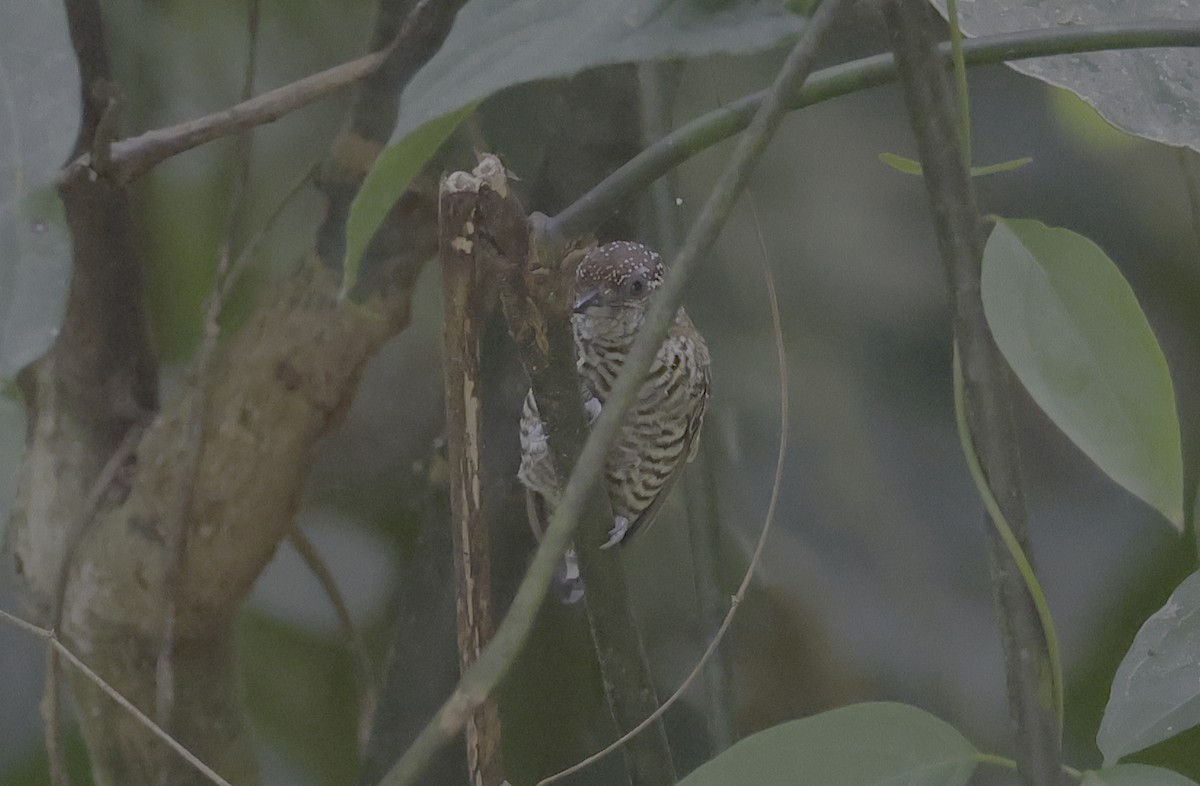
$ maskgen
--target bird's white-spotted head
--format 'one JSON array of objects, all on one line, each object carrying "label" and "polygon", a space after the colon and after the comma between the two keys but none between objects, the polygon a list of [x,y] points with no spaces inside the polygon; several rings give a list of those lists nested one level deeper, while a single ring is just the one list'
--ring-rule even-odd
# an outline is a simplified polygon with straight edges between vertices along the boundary
[{"label": "bird's white-spotted head", "polygon": [[586,254],[576,270],[573,322],[577,333],[584,337],[619,339],[635,334],[642,322],[653,292],[661,286],[666,274],[666,269],[659,254],[641,244],[628,241],[615,241],[592,249]]}]

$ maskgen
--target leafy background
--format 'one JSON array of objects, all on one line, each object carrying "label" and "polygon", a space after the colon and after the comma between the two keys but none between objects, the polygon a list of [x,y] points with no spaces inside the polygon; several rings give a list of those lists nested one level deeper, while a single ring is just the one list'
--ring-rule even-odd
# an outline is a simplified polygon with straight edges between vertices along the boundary
[{"label": "leafy background", "polygon": [[[1007,739],[1001,659],[986,580],[979,504],[959,452],[952,414],[949,335],[942,280],[920,182],[879,164],[878,152],[914,153],[898,91],[885,87],[805,111],[789,119],[750,186],[782,293],[792,373],[791,445],[779,524],[759,580],[730,637],[736,729],[742,734],[852,701],[888,699],[916,703],[954,725],[980,750],[1003,750]],[[1071,228],[1100,244],[1131,282],[1165,351],[1177,390],[1189,487],[1195,484],[1198,352],[1200,269],[1176,152],[1114,132],[1077,98],[997,67],[972,71],[976,159],[988,163],[1030,154],[1032,165],[978,182],[983,209]],[[1094,737],[1116,667],[1138,628],[1194,566],[1193,550],[1150,508],[1121,490],[1072,447],[1029,400],[1020,409],[1037,560],[1063,639],[1068,681],[1068,759],[1079,766],[1100,766]],[[419,510],[405,492],[430,449],[439,418],[436,274],[431,268],[421,286],[412,326],[372,364],[348,420],[322,450],[301,522],[328,558],[381,661]],[[285,546],[260,583],[243,619],[244,679],[271,782],[344,784],[353,778],[354,709],[351,664],[313,580]],[[739,573],[765,508],[778,419],[773,359],[753,222],[744,202],[690,292],[689,311],[711,341],[715,367],[713,414],[704,440],[726,538],[721,556],[725,574]],[[106,2],[128,132],[192,117],[234,101],[241,78],[242,3]],[[221,237],[232,158],[229,144],[216,144],[169,161],[136,187],[155,340],[172,376],[195,343]],[[504,688],[514,780],[565,763],[605,738],[578,617],[558,608],[547,610],[529,654]],[[681,498],[662,521],[629,549],[626,558],[652,662],[664,691],[680,681],[706,639],[696,620]],[[358,54],[370,20],[368,2],[264,3],[260,88],[269,88]],[[0,784],[44,783],[38,711],[40,647],[10,628],[0,628]],[[256,132],[250,223],[254,226],[324,150],[341,120],[347,97],[339,96]],[[768,82],[782,55],[771,52],[750,57],[707,56],[684,67],[676,109],[679,123]],[[321,210],[311,193],[290,206],[229,317],[234,326],[248,301],[306,248]],[[704,696],[696,692],[668,723],[687,769],[710,755],[702,733]],[[719,146],[679,171],[680,218],[686,225],[714,180],[727,149]],[[848,22],[825,57],[831,62],[887,48],[869,17]],[[1194,732],[1133,757],[1200,777]],[[0,472],[9,479],[24,431],[12,396],[0,400]],[[36,43],[62,54],[61,28],[46,26]],[[0,303],[12,301],[11,266],[0,266]],[[46,80],[37,92],[48,100],[75,87]],[[0,604],[18,609],[8,576],[0,576]],[[51,161],[64,157],[72,135],[66,134]]]}]

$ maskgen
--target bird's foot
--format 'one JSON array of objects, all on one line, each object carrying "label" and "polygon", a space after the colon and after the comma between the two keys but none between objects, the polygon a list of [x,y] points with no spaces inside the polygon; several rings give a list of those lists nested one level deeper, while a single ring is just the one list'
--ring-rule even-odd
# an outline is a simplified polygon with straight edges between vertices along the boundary
[{"label": "bird's foot", "polygon": [[599,399],[593,396],[588,399],[584,404],[584,408],[588,418],[588,422],[589,426],[593,424],[600,415],[602,410],[602,404]]},{"label": "bird's foot", "polygon": [[573,605],[584,597],[584,586],[582,577],[579,570],[578,559],[575,549],[572,547],[567,549],[555,570],[555,589],[559,601],[566,605]]},{"label": "bird's foot", "polygon": [[630,522],[625,516],[614,516],[614,525],[609,532],[609,539],[599,548],[604,549],[608,549],[620,543],[624,538],[630,527]]}]

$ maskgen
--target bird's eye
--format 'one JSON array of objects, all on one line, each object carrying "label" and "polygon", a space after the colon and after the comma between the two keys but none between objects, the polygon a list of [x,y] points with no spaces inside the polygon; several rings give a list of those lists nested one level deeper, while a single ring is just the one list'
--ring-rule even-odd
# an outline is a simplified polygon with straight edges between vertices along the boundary
[{"label": "bird's eye", "polygon": [[629,290],[632,295],[639,295],[645,290],[645,281],[639,277],[633,279],[629,284]]}]

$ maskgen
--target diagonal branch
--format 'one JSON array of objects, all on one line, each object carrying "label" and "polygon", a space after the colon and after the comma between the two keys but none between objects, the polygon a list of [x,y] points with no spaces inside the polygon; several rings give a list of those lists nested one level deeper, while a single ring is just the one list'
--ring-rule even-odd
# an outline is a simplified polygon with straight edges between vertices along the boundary
[{"label": "diagonal branch", "polygon": [[[762,91],[746,96],[698,118],[656,141],[550,220],[545,231],[546,238],[559,242],[584,234],[675,167],[704,150],[736,134],[747,127],[768,91]],[[1149,21],[1138,24],[1067,27],[1027,31],[975,38],[962,43],[967,65],[985,65],[1053,55],[1135,48],[1200,46],[1200,22]],[[896,81],[897,73],[893,54],[880,54],[822,69],[786,97],[787,109],[794,110]],[[951,55],[949,43],[940,44],[937,54],[948,63]]]},{"label": "diagonal branch", "polygon": [[[154,130],[112,143],[103,172],[119,183],[128,183],[173,156],[215,140],[245,132],[257,126],[272,122],[323,97],[368,78],[400,62],[424,63],[430,43],[440,46],[447,8],[451,19],[462,2],[438,2],[434,0],[417,0],[392,38],[377,42],[383,49],[330,68],[201,118]],[[94,163],[80,157],[73,163],[79,167]],[[396,84],[398,74],[390,74],[387,84]]]}]

